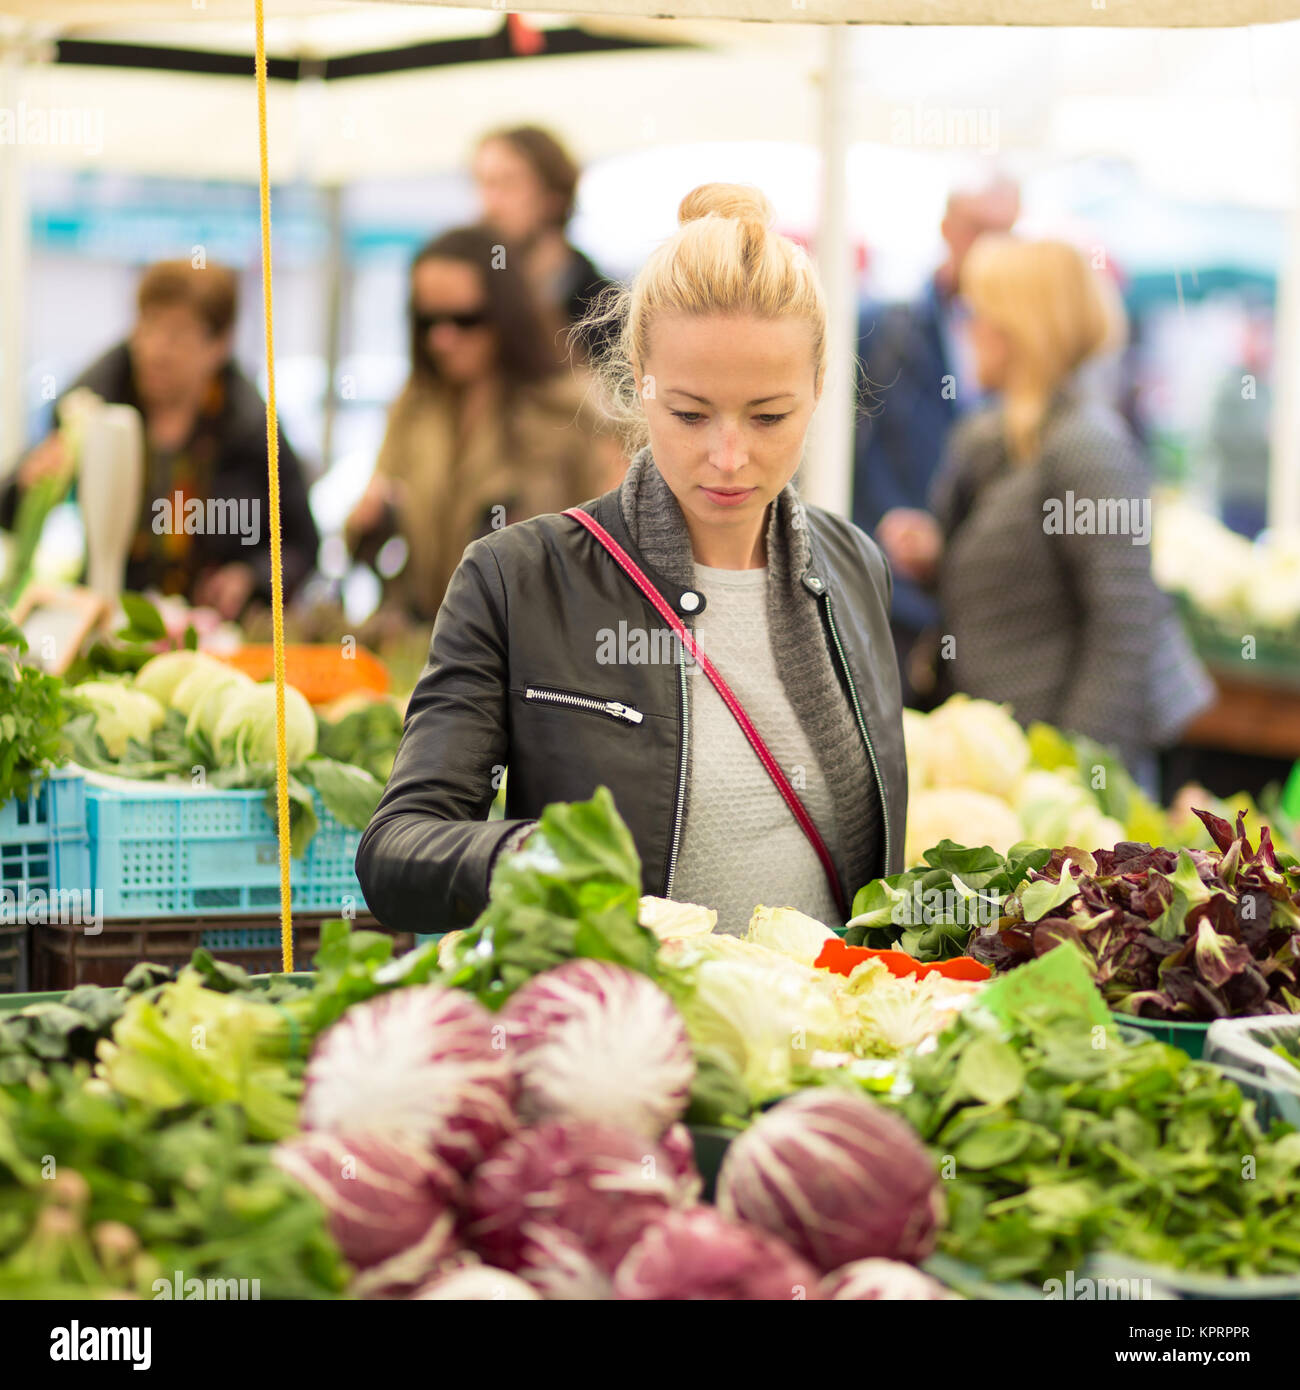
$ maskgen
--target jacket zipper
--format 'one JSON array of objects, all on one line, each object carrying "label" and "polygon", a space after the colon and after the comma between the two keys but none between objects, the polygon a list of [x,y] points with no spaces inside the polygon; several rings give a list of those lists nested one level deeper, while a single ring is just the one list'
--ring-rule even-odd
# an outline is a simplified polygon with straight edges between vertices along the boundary
[{"label": "jacket zipper", "polygon": [[541,688],[527,687],[525,691],[525,699],[558,704],[599,712],[632,724],[640,724],[643,720],[643,713],[619,701],[601,699]]},{"label": "jacket zipper", "polygon": [[678,665],[680,696],[680,723],[681,735],[678,784],[668,863],[662,895],[665,899],[670,897],[679,850],[686,782],[687,758],[689,735],[689,712],[684,659],[679,657]]},{"label": "jacket zipper", "polygon": [[880,794],[885,846],[884,867],[885,876],[889,871],[891,842],[890,838],[889,819],[885,786],[868,732],[852,677],[836,627],[830,593],[826,591],[822,595],[826,606],[825,611],[834,646],[849,689],[851,700],[861,735],[866,747]]}]

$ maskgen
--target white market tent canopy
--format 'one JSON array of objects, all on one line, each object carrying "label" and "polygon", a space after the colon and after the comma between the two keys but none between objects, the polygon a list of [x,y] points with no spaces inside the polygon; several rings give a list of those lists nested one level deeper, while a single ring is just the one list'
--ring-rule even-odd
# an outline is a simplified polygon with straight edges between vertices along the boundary
[{"label": "white market tent canopy", "polygon": [[[564,16],[514,3],[540,31],[571,29],[668,46],[546,56],[545,61],[471,61],[337,80],[306,75],[269,83],[271,178],[337,185],[365,176],[406,176],[458,169],[484,126],[544,116],[584,160],[693,140],[777,140],[820,146],[825,160],[818,250],[831,303],[843,308],[831,336],[843,359],[852,334],[844,171],[851,142],[925,144],[918,132],[932,110],[993,115],[999,149],[1126,154],[1165,189],[1293,210],[1300,199],[1300,145],[1292,89],[1300,63],[1300,24],[1264,31],[1240,27],[1300,19],[1300,0],[684,0],[579,0]],[[256,177],[256,114],[250,77],[53,62],[52,40],[140,45],[251,57],[253,0],[0,0],[0,52],[9,55],[1,106],[102,114],[102,145],[74,141],[1,151],[10,169],[0,224],[11,289],[24,253],[16,174],[22,158],[58,166],[242,180]],[[268,56],[322,65],[358,53],[482,37],[500,29],[506,11],[463,4],[267,0]],[[843,507],[848,482],[848,378],[825,401],[810,492],[826,505]],[[1278,467],[1280,515],[1300,517],[1300,408],[1280,391]],[[1285,365],[1300,360],[1300,310],[1289,290],[1300,282],[1299,264],[1287,278],[1279,361],[1280,380],[1300,378]],[[3,356],[18,351],[12,296],[8,294]]]}]

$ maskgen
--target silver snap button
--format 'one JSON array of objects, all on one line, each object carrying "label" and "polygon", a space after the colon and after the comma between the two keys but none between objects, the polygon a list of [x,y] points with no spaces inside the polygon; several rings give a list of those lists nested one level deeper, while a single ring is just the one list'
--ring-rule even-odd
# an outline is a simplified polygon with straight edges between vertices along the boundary
[{"label": "silver snap button", "polygon": [[679,605],[684,611],[693,612],[699,607],[700,601],[699,595],[691,591],[686,591],[680,596]]}]

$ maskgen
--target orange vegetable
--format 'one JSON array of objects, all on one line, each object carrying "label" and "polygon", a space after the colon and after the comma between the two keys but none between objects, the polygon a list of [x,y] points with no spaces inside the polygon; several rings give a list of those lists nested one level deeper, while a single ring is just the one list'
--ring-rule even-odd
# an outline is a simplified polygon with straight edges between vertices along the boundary
[{"label": "orange vegetable", "polygon": [[[285,648],[286,682],[295,687],[314,705],[326,704],[354,691],[362,690],[382,694],[388,690],[389,680],[387,669],[372,653],[358,646],[349,657],[335,644],[290,644]],[[219,658],[257,681],[271,679],[274,669],[273,647],[269,644],[248,644],[233,653]]]}]

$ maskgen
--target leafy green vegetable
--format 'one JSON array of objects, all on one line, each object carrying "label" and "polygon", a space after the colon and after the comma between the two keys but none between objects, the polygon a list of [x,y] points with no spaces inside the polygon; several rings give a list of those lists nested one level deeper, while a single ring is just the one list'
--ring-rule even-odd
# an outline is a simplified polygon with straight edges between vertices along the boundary
[{"label": "leafy green vegetable", "polygon": [[1107,1004],[1117,1012],[1178,1021],[1209,1021],[1216,1018],[1300,1012],[1300,871],[1284,868],[1274,854],[1268,827],[1262,827],[1257,848],[1247,841],[1242,814],[1235,828],[1207,811],[1196,811],[1213,839],[1216,851],[1176,850],[1125,841],[1092,854],[1069,847],[1054,851],[1046,863],[1033,870],[999,921],[971,932],[968,949],[974,957],[1001,972],[1026,964],[1068,940],[1079,948]]},{"label": "leafy green vegetable", "polygon": [[1005,910],[1003,905],[1033,870],[1041,868],[1051,859],[1051,851],[1028,843],[1013,845],[1005,858],[989,847],[964,848],[947,839],[924,853],[926,865],[871,882],[857,892],[845,937],[846,943],[880,949],[896,946],[920,961],[937,961],[964,954],[973,925],[999,921]]},{"label": "leafy green vegetable", "polygon": [[26,1087],[0,1090],[0,1296],[82,1298],[117,1290],[151,1299],[156,1279],[171,1285],[177,1269],[188,1278],[258,1280],[258,1297],[281,1299],[339,1297],[345,1286],[347,1273],[316,1200],[270,1162],[270,1146],[250,1142],[247,1119],[236,1105],[215,1105],[180,1119],[89,1083],[84,1069],[58,1065]]},{"label": "leafy green vegetable", "polygon": [[99,1072],[116,1091],[162,1109],[235,1101],[247,1113],[251,1135],[275,1140],[289,1134],[296,1125],[296,1101],[300,1087],[282,1063],[291,1046],[289,1024],[279,1008],[253,999],[207,989],[198,971],[184,968],[176,980],[154,993],[132,997],[114,1027],[111,1040],[98,1044]]},{"label": "leafy green vegetable", "polygon": [[368,771],[380,784],[387,783],[403,730],[403,716],[388,700],[375,700],[334,722],[319,720],[318,752],[323,756]]},{"label": "leafy green vegetable", "polygon": [[26,638],[4,610],[0,608],[0,806],[15,797],[26,797],[34,780],[67,760],[61,744],[61,730],[76,708],[63,680],[18,660],[28,647]]},{"label": "leafy green vegetable", "polygon": [[367,826],[383,793],[383,786],[368,770],[324,757],[313,757],[301,767],[301,777],[318,791],[325,806],[338,821],[351,828],[361,830]]},{"label": "leafy green vegetable", "polygon": [[0,576],[0,601],[11,603],[22,593],[31,575],[31,568],[46,521],[50,513],[66,496],[71,486],[71,474],[54,473],[41,478],[24,490],[19,500],[13,524],[14,545],[7,572]]},{"label": "leafy green vegetable", "polygon": [[641,882],[640,863],[631,834],[617,812],[610,792],[602,785],[588,802],[552,804],[542,812],[539,825],[520,851],[502,857],[493,874],[488,907],[458,942],[448,983],[471,990],[487,1005],[498,1008],[515,989],[537,974],[575,956],[609,960],[657,977],[657,937],[637,921]]},{"label": "leafy green vegetable", "polygon": [[910,1058],[910,1091],[889,1097],[931,1147],[948,1179],[949,1226],[940,1241],[943,1252],[976,1266],[992,1280],[1059,1277],[1094,1251],[1109,1250],[1164,1266],[1243,1277],[1300,1272],[1300,1135],[1280,1124],[1266,1137],[1238,1087],[1217,1069],[1155,1040],[1126,1046],[1115,1032],[1062,1013],[1047,1001],[1027,1008],[1011,1034],[977,1008],[969,1009],[942,1035],[935,1051]]}]

